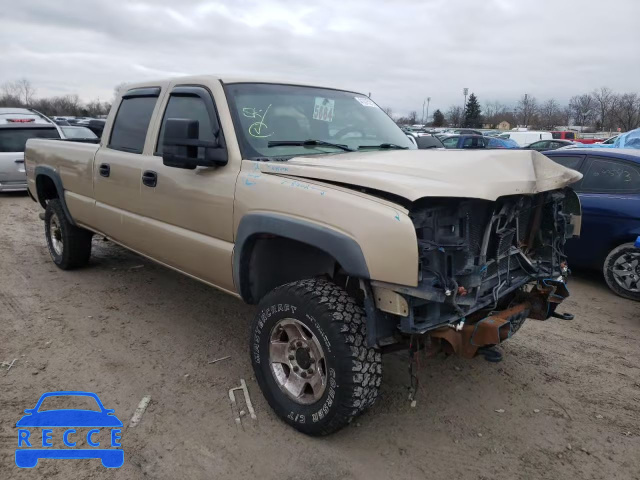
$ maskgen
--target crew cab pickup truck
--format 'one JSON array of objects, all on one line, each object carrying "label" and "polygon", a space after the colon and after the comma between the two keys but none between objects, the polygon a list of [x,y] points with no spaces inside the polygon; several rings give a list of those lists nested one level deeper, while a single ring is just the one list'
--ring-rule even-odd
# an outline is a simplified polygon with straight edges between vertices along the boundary
[{"label": "crew cab pickup truck", "polygon": [[306,434],[325,435],[342,427],[375,402],[382,376],[381,353],[403,346],[471,357],[510,337],[528,318],[547,319],[568,293],[564,283],[568,270],[563,251],[565,240],[579,233],[580,203],[568,185],[582,176],[533,151],[419,151],[395,124],[367,95],[334,89],[209,76],[196,76],[132,85],[122,90],[111,110],[99,145],[46,140],[28,140],[26,154],[29,193],[43,206],[45,238],[54,263],[63,270],[88,265],[93,234],[103,236],[131,250],[258,306],[248,343],[257,382],[270,405],[283,420]]}]

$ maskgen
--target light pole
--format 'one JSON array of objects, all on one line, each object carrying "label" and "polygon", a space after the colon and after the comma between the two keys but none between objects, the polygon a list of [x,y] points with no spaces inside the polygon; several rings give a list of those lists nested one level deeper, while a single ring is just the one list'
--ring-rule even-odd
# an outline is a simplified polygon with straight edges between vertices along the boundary
[{"label": "light pole", "polygon": [[425,106],[426,100],[424,100],[423,102],[422,117],[421,119],[421,123],[424,127],[425,113]]},{"label": "light pole", "polygon": [[[464,87],[466,88],[463,88],[464,101],[463,108],[463,118],[466,118],[466,107],[468,91],[468,88]],[[462,123],[464,124],[464,120]]]},{"label": "light pole", "polygon": [[[429,106],[431,98],[432,97],[427,97],[427,110],[426,117],[428,123],[429,111]],[[423,106],[424,108],[424,104],[423,102]],[[424,126],[424,122],[423,120],[423,124]]]}]

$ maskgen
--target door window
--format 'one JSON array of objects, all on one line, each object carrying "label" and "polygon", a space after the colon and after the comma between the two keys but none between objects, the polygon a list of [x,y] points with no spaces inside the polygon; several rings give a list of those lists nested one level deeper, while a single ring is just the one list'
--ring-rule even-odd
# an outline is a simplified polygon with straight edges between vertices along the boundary
[{"label": "door window", "polygon": [[148,128],[155,105],[157,100],[157,96],[141,96],[135,97],[123,98],[117,113],[114,123],[108,147],[115,150],[119,150],[132,153],[142,153]]},{"label": "door window", "polygon": [[[157,142],[156,153],[161,155],[163,150],[163,140],[167,118],[175,118],[195,120],[199,121],[199,140],[216,141],[216,135],[211,120],[210,114],[202,97],[191,95],[172,95],[170,98],[166,108]],[[204,158],[204,148],[199,148],[199,157]],[[203,89],[204,94],[208,95],[210,94]]]},{"label": "door window", "polygon": [[640,170],[637,168],[625,162],[607,158],[602,158],[594,157],[586,173],[582,183],[582,190],[597,193],[619,193],[640,191]]},{"label": "door window", "polygon": [[443,139],[442,142],[445,148],[452,149],[456,147],[458,142],[458,137],[454,137],[450,138]]},{"label": "door window", "polygon": [[554,161],[570,169],[579,170],[579,168],[583,158],[583,156],[570,155],[564,156],[559,156],[556,155],[549,157]]}]

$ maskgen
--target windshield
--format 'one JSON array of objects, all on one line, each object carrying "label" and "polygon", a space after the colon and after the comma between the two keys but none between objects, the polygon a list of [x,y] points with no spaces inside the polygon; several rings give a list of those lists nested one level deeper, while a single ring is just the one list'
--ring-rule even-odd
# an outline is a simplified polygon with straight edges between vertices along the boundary
[{"label": "windshield", "polygon": [[97,137],[91,130],[85,127],[62,126],[61,128],[66,138],[73,139],[96,139]]},{"label": "windshield", "polygon": [[60,138],[57,129],[53,128],[26,128],[22,129],[10,128],[0,128],[0,152],[24,152],[26,141],[31,138]]},{"label": "windshield", "polygon": [[354,150],[364,146],[391,145],[415,150],[415,146],[389,116],[367,97],[356,93],[317,88],[285,85],[241,83],[229,84],[225,87],[239,142],[244,158],[284,157],[328,153],[340,153],[343,149],[327,145],[276,145],[281,141],[298,141],[313,140],[342,145]]}]

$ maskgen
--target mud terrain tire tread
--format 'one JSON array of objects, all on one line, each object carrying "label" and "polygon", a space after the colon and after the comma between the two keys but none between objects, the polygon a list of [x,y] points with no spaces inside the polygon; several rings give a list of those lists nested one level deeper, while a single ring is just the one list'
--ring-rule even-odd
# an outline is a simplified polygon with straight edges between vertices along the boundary
[{"label": "mud terrain tire tread", "polygon": [[[366,316],[363,310],[345,290],[329,281],[318,279],[310,279],[295,282],[278,287],[263,298],[251,329],[252,361],[257,380],[266,399],[277,414],[286,422],[301,432],[311,435],[326,435],[341,429],[374,403],[378,395],[382,377],[381,352],[366,346]],[[280,315],[274,314],[260,327],[259,323],[271,306],[286,303],[301,306],[300,313],[312,314],[332,341],[333,355],[328,367],[335,369],[338,380],[335,399],[328,412],[321,421],[296,421],[296,413],[306,414],[305,406],[289,402],[283,405],[281,391],[268,376],[272,376],[268,362],[257,363],[254,353],[257,343],[269,342],[271,329],[279,319],[293,316],[290,312]],[[308,324],[303,315],[294,315],[298,320]]]}]

